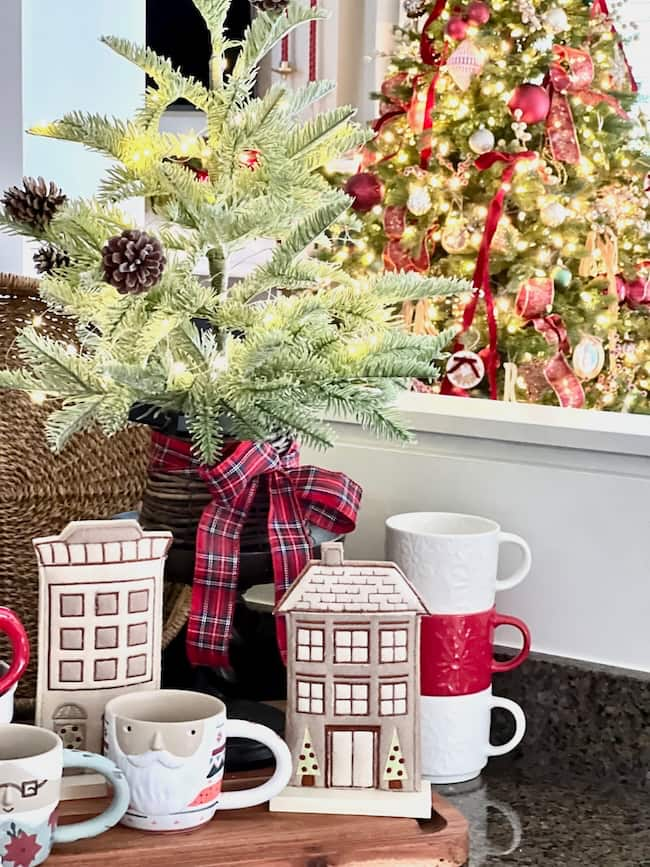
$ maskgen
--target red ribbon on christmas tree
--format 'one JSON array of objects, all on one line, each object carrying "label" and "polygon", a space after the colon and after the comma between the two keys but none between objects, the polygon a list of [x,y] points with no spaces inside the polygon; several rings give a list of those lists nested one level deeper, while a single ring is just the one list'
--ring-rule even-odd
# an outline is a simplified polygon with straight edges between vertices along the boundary
[{"label": "red ribbon on christmas tree", "polygon": [[[269,497],[268,531],[273,567],[276,599],[280,599],[310,559],[312,546],[308,526],[313,525],[338,535],[354,531],[361,497],[361,488],[345,475],[311,466],[299,466],[299,446],[294,442],[286,453],[281,455],[270,443],[244,441],[224,450],[225,458],[214,466],[202,466],[193,454],[191,442],[154,433],[150,469],[161,472],[185,474],[197,472],[204,480],[212,499],[204,509],[197,529],[195,567],[191,607],[187,636],[187,654],[192,665],[229,666],[228,653],[238,582],[241,533],[262,478],[268,479]],[[286,655],[286,639],[283,622],[277,624],[278,644],[284,659]]]},{"label": "red ribbon on christmas tree", "polygon": [[[505,164],[499,188],[489,205],[484,232],[479,251],[474,276],[475,291],[471,300],[464,312],[463,321],[463,333],[467,332],[474,320],[481,295],[485,298],[489,338],[489,347],[486,359],[486,366],[491,400],[498,400],[497,368],[498,364],[498,333],[494,302],[490,282],[490,250],[500,220],[503,214],[505,200],[518,163],[527,160],[536,160],[537,153],[529,151],[513,154],[494,151],[476,158],[475,165],[479,172],[487,171],[499,161]],[[462,342],[458,341],[454,351],[464,348]]]},{"label": "red ribbon on christmas tree", "polygon": [[594,62],[588,51],[576,49],[563,45],[554,45],[553,50],[554,59],[550,68],[551,94],[551,105],[547,121],[547,131],[553,157],[559,161],[574,165],[580,163],[581,153],[573,114],[567,94],[574,95],[587,105],[594,106],[604,102],[612,107],[621,118],[629,119],[628,115],[614,96],[590,89],[595,76]]},{"label": "red ribbon on christmas tree", "polygon": [[[639,89],[637,82],[623,45],[615,26],[611,24],[611,32],[617,39],[618,46],[628,73],[631,88],[633,93],[637,93]],[[594,0],[591,10],[591,17],[594,18],[599,15],[603,15],[610,19],[610,12],[606,0]]]}]

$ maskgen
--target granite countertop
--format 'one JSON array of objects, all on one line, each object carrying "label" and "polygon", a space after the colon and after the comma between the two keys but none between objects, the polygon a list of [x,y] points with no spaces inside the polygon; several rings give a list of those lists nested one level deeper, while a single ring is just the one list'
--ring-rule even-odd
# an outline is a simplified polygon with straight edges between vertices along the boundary
[{"label": "granite countertop", "polygon": [[507,760],[493,760],[482,779],[461,785],[441,787],[440,792],[461,810],[470,823],[471,849],[468,867],[490,867],[512,865],[519,867],[650,867],[650,793],[604,781],[564,777],[561,766],[545,778],[521,769]]}]

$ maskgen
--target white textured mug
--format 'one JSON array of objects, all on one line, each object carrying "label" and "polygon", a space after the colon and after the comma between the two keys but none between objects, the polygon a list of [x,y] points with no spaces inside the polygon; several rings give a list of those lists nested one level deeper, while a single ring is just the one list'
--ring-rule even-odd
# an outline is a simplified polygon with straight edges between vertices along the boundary
[{"label": "white textured mug", "polygon": [[[232,810],[258,805],[279,794],[289,783],[292,772],[291,755],[285,743],[268,727],[237,719],[227,720],[225,706],[219,699],[205,694],[175,690],[131,692],[110,700],[105,707],[105,753],[123,772],[129,785],[132,800],[121,823],[129,827],[154,832],[191,829],[211,820],[217,810]],[[268,781],[258,787],[225,793],[221,791],[225,762],[227,737],[251,739],[262,743],[273,752],[276,763],[275,773]]]},{"label": "white textured mug", "polygon": [[[530,571],[532,560],[529,545],[519,536],[504,532],[496,522],[480,517],[452,513],[420,512],[392,516],[386,520],[386,547],[387,559],[397,564],[417,589],[432,614],[468,614],[486,611],[495,605],[495,592],[513,588],[521,582]],[[500,546],[507,543],[518,545],[524,553],[523,562],[513,574],[503,579],[497,578],[499,551]]]},{"label": "white textured mug", "polygon": [[[494,696],[491,688],[470,695],[437,697],[421,696],[421,734],[422,748],[421,757],[423,777],[435,784],[446,784],[462,782],[477,778],[490,757],[508,754],[522,741],[526,730],[526,721],[524,713],[520,706],[511,700]],[[515,723],[515,734],[505,745],[492,745],[490,740],[491,712],[495,708],[503,708],[513,715]]]}]

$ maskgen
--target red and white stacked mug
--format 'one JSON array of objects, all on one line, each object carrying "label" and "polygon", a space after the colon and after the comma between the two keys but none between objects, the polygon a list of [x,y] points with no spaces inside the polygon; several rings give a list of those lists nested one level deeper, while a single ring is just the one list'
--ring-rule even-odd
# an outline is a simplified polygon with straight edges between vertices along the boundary
[{"label": "red and white stacked mug", "polygon": [[[421,649],[421,699],[422,773],[425,778],[439,784],[463,782],[478,777],[490,757],[507,753],[518,745],[525,734],[526,722],[524,713],[517,703],[492,695],[492,677],[495,672],[509,671],[521,665],[530,652],[530,632],[520,619],[496,613],[496,592],[515,587],[527,576],[532,562],[529,546],[521,537],[502,531],[496,522],[480,517],[447,513],[422,512],[393,516],[387,520],[387,559],[397,563],[418,591],[431,613],[422,620]],[[494,631],[503,624],[516,628],[524,637],[520,654],[504,663],[494,660]],[[496,746],[490,742],[491,711],[496,707],[503,708],[514,717],[515,733],[508,743]],[[509,578],[497,579],[499,549],[502,544],[516,544],[523,553],[523,562]]]}]

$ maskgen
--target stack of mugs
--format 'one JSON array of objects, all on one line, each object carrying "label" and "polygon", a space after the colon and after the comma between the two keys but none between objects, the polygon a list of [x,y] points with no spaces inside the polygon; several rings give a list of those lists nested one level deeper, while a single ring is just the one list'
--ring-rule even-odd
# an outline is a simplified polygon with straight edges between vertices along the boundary
[{"label": "stack of mugs", "polygon": [[[387,522],[387,558],[398,564],[419,592],[432,615],[422,619],[421,658],[421,691],[422,769],[424,777],[437,784],[464,782],[478,776],[490,757],[507,753],[516,747],[524,736],[526,724],[524,713],[519,705],[507,699],[495,697],[492,692],[492,673],[513,670],[527,658],[530,648],[530,633],[523,621],[496,613],[495,600],[497,592],[515,587],[527,576],[531,566],[531,554],[527,543],[519,537],[502,531],[496,522],[478,517],[445,513],[412,513],[390,517]],[[500,625],[514,626],[523,635],[523,648],[516,657],[504,663],[494,660],[494,631]],[[497,746],[490,742],[491,711],[496,707],[505,709],[514,717],[515,733],[508,743]],[[505,579],[497,579],[499,547],[507,543],[519,546],[523,553],[523,562],[511,576]]]}]

